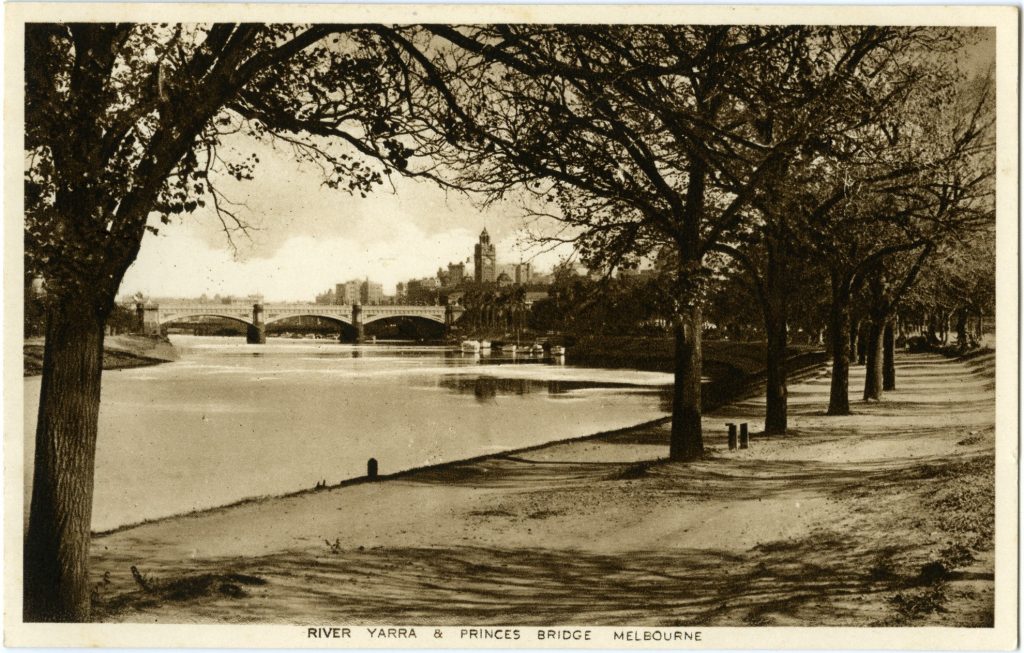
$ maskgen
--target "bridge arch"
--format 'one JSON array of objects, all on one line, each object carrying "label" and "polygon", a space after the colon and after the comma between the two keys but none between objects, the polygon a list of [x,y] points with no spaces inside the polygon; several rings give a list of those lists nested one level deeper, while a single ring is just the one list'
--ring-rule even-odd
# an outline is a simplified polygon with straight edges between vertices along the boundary
[{"label": "bridge arch", "polygon": [[264,324],[268,326],[272,324],[291,319],[300,318],[307,318],[311,317],[321,319],[349,327],[353,327],[351,321],[337,316],[312,313],[305,313],[301,314],[296,314],[280,315],[273,318],[264,320]]},{"label": "bridge arch", "polygon": [[446,325],[443,318],[439,320],[431,316],[402,314],[395,313],[375,316],[363,322],[366,336],[388,339],[415,340],[435,340],[440,339],[445,335]]},{"label": "bridge arch", "polygon": [[243,325],[245,328],[245,336],[248,343],[256,343],[261,342],[262,333],[260,327],[253,323],[251,319],[247,319],[234,315],[230,315],[214,313],[198,312],[196,313],[185,313],[168,316],[161,316],[158,322],[158,327],[162,332],[167,325],[186,320],[204,317],[211,317],[229,321]]},{"label": "bridge arch", "polygon": [[432,314],[402,313],[395,313],[393,314],[385,314],[369,315],[363,319],[363,324],[368,325],[375,322],[379,322],[384,320],[407,319],[422,320],[442,325],[446,323],[443,315],[439,316]]},{"label": "bridge arch", "polygon": [[187,312],[185,313],[167,315],[161,314],[157,323],[161,326],[174,322],[179,321],[203,317],[212,317],[229,320],[242,323],[253,327],[251,316],[247,319],[236,315],[224,314],[212,312]]},{"label": "bridge arch", "polygon": [[313,312],[308,313],[299,313],[279,315],[264,321],[264,328],[268,330],[271,325],[280,325],[281,322],[286,322],[293,319],[310,318],[316,318],[333,324],[338,328],[339,334],[338,340],[342,342],[354,342],[358,340],[359,335],[358,328],[345,318],[333,315],[326,315]]}]

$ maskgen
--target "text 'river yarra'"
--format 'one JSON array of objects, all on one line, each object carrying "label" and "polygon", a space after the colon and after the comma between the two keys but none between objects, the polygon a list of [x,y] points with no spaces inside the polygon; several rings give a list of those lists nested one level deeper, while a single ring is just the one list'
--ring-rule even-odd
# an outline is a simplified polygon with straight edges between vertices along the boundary
[{"label": "text 'river yarra'", "polygon": [[[997,265],[997,244],[1016,242],[996,196],[1005,101],[997,23],[1010,15],[993,8],[974,26],[917,26],[923,14],[878,13],[889,21],[674,23],[640,8],[647,20],[569,20],[511,21],[504,9],[471,8],[504,20],[342,20],[346,7],[315,9],[325,20],[169,21],[140,6],[127,22],[16,13],[24,107],[24,219],[22,376],[16,400],[13,482],[25,498],[17,534],[17,642],[74,645],[36,627],[46,623],[283,626],[252,646],[394,643],[399,646],[744,646],[744,628],[861,626],[870,645],[884,648],[895,628],[948,627],[953,643],[975,632],[996,646],[1015,632],[996,599],[1017,581],[996,566],[1013,529],[995,495],[1015,422],[997,423],[996,364],[1013,366],[1002,299],[1017,283]],[[167,635],[166,645],[231,645],[184,627]],[[145,631],[110,626],[93,641],[130,644]],[[778,629],[775,646],[797,646],[801,631]]]}]

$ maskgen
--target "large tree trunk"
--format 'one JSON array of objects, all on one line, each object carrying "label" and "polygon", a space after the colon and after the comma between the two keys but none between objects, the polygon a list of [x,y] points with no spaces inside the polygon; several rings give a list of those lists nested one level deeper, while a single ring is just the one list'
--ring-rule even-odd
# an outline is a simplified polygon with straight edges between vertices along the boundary
[{"label": "large tree trunk", "polygon": [[771,435],[784,435],[787,430],[788,394],[785,364],[787,340],[787,307],[788,293],[786,236],[778,231],[769,232],[767,240],[767,267],[765,281],[764,325],[766,337],[766,400],[765,433]]},{"label": "large tree trunk", "polygon": [[936,334],[938,326],[938,318],[935,311],[929,312],[927,318],[926,337],[929,345],[935,345],[939,343],[939,339]]},{"label": "large tree trunk", "polygon": [[851,361],[856,359],[858,354],[858,344],[861,319],[851,320],[851,324],[849,341],[850,345],[850,352],[849,356]]},{"label": "large tree trunk", "polygon": [[830,312],[829,335],[831,346],[833,364],[828,411],[828,415],[846,415],[850,413],[849,402],[849,372],[850,360],[848,344],[850,336],[850,309],[848,296],[840,290],[834,288]]},{"label": "large tree trunk", "polygon": [[867,358],[869,331],[868,320],[860,320],[856,323],[857,343],[857,355],[856,364],[865,366]]},{"label": "large tree trunk", "polygon": [[771,435],[781,435],[786,433],[787,429],[788,394],[785,364],[786,354],[787,329],[784,319],[780,323],[777,317],[766,321],[767,341],[766,372],[766,406],[765,433]]},{"label": "large tree trunk", "polygon": [[891,391],[896,389],[895,348],[896,336],[895,338],[894,320],[891,319],[886,322],[883,333],[883,391]]},{"label": "large tree trunk", "polygon": [[675,321],[675,362],[672,425],[670,443],[670,461],[689,461],[701,458],[703,454],[703,444],[701,418],[701,388],[702,366],[701,341],[701,312],[699,307],[693,306],[680,312]]},{"label": "large tree trunk", "polygon": [[968,335],[967,331],[968,313],[967,308],[960,308],[957,312],[956,330],[957,334],[957,346],[961,349],[966,349],[968,345]]},{"label": "large tree trunk", "polygon": [[24,616],[26,621],[59,622],[80,622],[89,620],[90,596],[88,569],[94,467],[104,338],[103,318],[84,301],[55,307],[50,311],[47,326],[37,427],[30,519],[24,548]]},{"label": "large tree trunk", "polygon": [[882,341],[883,319],[872,318],[867,329],[865,383],[863,396],[864,400],[872,399],[877,400],[881,399],[883,382],[882,365]]}]

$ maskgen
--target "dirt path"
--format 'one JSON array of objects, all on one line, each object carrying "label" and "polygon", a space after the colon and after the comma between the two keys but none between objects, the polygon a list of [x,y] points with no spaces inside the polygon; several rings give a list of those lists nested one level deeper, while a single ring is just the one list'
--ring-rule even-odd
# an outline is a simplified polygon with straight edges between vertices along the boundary
[{"label": "dirt path", "polygon": [[[691,465],[653,462],[667,453],[668,427],[656,426],[411,474],[400,480],[330,489],[155,522],[95,539],[93,567],[100,616],[112,621],[324,623],[679,625],[989,625],[993,607],[992,561],[994,410],[991,365],[984,361],[961,362],[930,355],[912,355],[898,361],[899,388],[879,403],[852,402],[855,416],[825,417],[828,377],[824,374],[790,387],[791,437],[753,439],[750,450],[727,451],[724,422],[748,421],[757,433],[764,401],[750,400],[726,407],[706,417],[708,459]],[[141,591],[129,570],[135,564],[149,579],[150,592]],[[859,392],[864,368],[854,368],[851,399]]]}]

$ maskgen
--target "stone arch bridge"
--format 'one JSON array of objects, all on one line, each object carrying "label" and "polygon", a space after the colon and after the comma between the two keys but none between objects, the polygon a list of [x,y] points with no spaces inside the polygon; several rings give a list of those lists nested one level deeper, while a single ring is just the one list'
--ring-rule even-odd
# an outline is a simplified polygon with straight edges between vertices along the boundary
[{"label": "stone arch bridge", "polygon": [[235,303],[163,302],[158,304],[137,304],[136,310],[145,334],[159,334],[162,325],[172,321],[193,317],[207,316],[227,318],[245,323],[248,327],[247,341],[256,344],[266,343],[266,325],[280,320],[297,317],[321,317],[350,326],[355,330],[357,343],[364,341],[364,326],[375,321],[393,318],[418,318],[444,325],[447,330],[460,318],[465,309],[460,306],[380,305],[334,305],[291,303],[245,304]]}]

